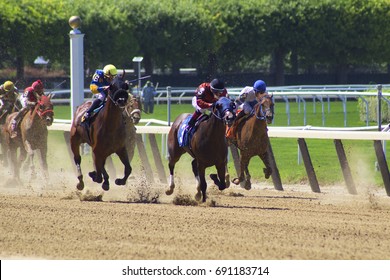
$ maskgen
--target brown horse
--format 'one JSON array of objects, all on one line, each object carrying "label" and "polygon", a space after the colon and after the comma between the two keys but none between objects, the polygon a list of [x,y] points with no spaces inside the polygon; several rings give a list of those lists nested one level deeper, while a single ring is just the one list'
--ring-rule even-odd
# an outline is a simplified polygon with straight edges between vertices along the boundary
[{"label": "brown horse", "polygon": [[[129,97],[123,113],[125,120],[126,139],[125,142],[129,160],[130,164],[134,156],[135,147],[136,143],[136,129],[135,125],[137,125],[141,118],[141,104],[139,98],[129,94]],[[106,162],[107,168],[111,174],[117,174],[111,157],[108,157]]]},{"label": "brown horse", "polygon": [[109,177],[105,167],[107,157],[114,153],[118,155],[124,166],[124,177],[115,179],[116,185],[125,185],[128,178],[132,170],[129,161],[125,143],[126,136],[125,123],[122,113],[127,103],[128,97],[128,93],[123,85],[127,85],[116,78],[107,89],[107,100],[104,106],[99,113],[92,118],[90,125],[81,123],[82,117],[91,104],[91,101],[87,101],[78,107],[75,113],[72,124],[70,134],[70,142],[77,171],[78,180],[77,189],[81,191],[84,187],[83,175],[81,169],[80,145],[87,142],[92,148],[95,171],[89,172],[89,175],[94,182],[101,183],[103,182],[102,186],[103,190],[109,190]]},{"label": "brown horse", "polygon": [[129,95],[129,99],[123,113],[125,117],[126,123],[125,127],[126,129],[126,146],[128,154],[129,159],[130,163],[132,159],[133,159],[136,141],[136,131],[135,124],[136,126],[139,122],[141,118],[141,109],[142,111],[141,103],[139,97],[136,97],[130,94]]},{"label": "brown horse", "polygon": [[[47,151],[48,127],[53,124],[54,116],[53,105],[51,101],[51,95],[43,95],[34,107],[24,115],[18,127],[18,132],[17,137],[13,138],[10,137],[11,125],[12,121],[17,113],[13,113],[8,116],[3,130],[7,145],[9,149],[11,163],[15,179],[20,180],[20,166],[25,160],[28,154],[30,164],[31,178],[35,178],[34,155],[34,150],[39,150],[41,157],[41,164],[44,174],[45,179],[48,179]],[[19,147],[20,152],[19,159],[17,156],[17,151]]]},{"label": "brown horse", "polygon": [[218,174],[210,174],[210,177],[221,191],[229,186],[229,178],[226,183],[227,159],[228,150],[225,135],[225,129],[226,125],[231,125],[235,117],[234,111],[235,105],[233,101],[225,97],[221,97],[213,106],[211,115],[207,120],[200,123],[189,142],[191,145],[180,147],[178,138],[179,132],[188,120],[191,114],[182,114],[177,117],[172,126],[168,135],[169,171],[170,169],[170,182],[169,189],[165,190],[167,195],[171,195],[175,189],[174,176],[174,171],[175,165],[182,155],[187,152],[194,158],[192,162],[192,170],[194,175],[197,180],[197,193],[195,197],[198,200],[206,201],[206,196],[207,184],[205,178],[205,168],[215,166]]},{"label": "brown horse", "polygon": [[[12,113],[15,112],[19,111],[22,106],[19,99],[18,98],[14,101],[6,99],[0,99],[0,131],[4,130],[3,129],[3,125],[5,124],[7,116]],[[5,135],[4,133],[0,133],[0,146],[2,151],[1,158],[2,156],[3,165],[8,167],[8,163],[7,152],[8,151],[6,143]]]},{"label": "brown horse", "polygon": [[271,95],[265,94],[254,107],[253,112],[247,117],[241,118],[236,130],[235,136],[237,140],[237,146],[240,151],[240,173],[238,178],[233,179],[233,183],[237,185],[239,184],[244,188],[248,190],[251,189],[251,178],[248,168],[250,159],[256,155],[260,157],[266,167],[263,170],[266,179],[268,179],[272,173],[272,170],[270,166],[268,155],[268,146],[269,140],[267,130],[267,124],[272,123],[274,111],[273,109],[274,105]]}]

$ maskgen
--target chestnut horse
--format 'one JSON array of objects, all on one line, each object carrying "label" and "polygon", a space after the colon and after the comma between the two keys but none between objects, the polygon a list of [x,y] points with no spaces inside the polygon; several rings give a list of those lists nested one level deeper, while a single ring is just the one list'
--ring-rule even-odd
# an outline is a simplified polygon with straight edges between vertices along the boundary
[{"label": "chestnut horse", "polygon": [[237,146],[240,151],[240,173],[238,178],[233,179],[233,183],[237,185],[239,184],[244,188],[248,190],[251,189],[251,177],[248,168],[250,159],[256,155],[260,157],[266,167],[263,170],[266,179],[268,179],[272,173],[268,155],[268,146],[269,140],[267,130],[268,130],[267,125],[272,122],[274,113],[272,95],[265,94],[255,106],[251,114],[247,117],[239,119],[235,135],[237,142]]},{"label": "chestnut horse", "polygon": [[107,89],[107,99],[104,106],[98,114],[92,117],[90,124],[81,123],[81,119],[86,111],[91,105],[91,101],[87,101],[78,107],[74,116],[70,132],[70,139],[71,149],[73,153],[79,181],[77,185],[77,190],[83,190],[84,186],[83,175],[81,169],[81,165],[80,144],[87,143],[92,147],[93,158],[95,170],[88,173],[95,183],[102,183],[102,187],[105,191],[109,190],[109,177],[105,167],[107,157],[114,153],[117,154],[124,166],[124,177],[115,179],[116,185],[125,185],[128,178],[132,170],[129,161],[125,142],[126,136],[125,125],[125,121],[122,114],[127,102],[129,96],[127,90],[126,86],[117,76]]},{"label": "chestnut horse", "polygon": [[[7,145],[9,149],[10,156],[10,160],[13,170],[15,180],[20,180],[20,166],[25,160],[28,154],[30,164],[31,178],[35,178],[34,155],[34,150],[39,150],[41,157],[41,164],[44,174],[45,179],[49,178],[47,160],[47,152],[48,126],[52,125],[54,117],[53,105],[51,101],[51,94],[42,96],[33,109],[29,110],[23,117],[17,129],[18,135],[14,138],[10,138],[11,124],[17,112],[10,114],[7,118],[3,130]],[[19,159],[17,156],[18,147],[20,150]]]},{"label": "chestnut horse", "polygon": [[221,191],[230,186],[229,178],[226,183],[227,159],[228,149],[225,135],[226,125],[231,125],[235,117],[234,109],[236,104],[228,98],[222,97],[213,105],[210,117],[206,120],[200,123],[189,142],[190,145],[181,147],[178,140],[179,129],[187,124],[182,122],[189,119],[191,114],[184,113],[178,116],[172,125],[168,135],[168,144],[170,179],[169,189],[165,190],[167,195],[171,195],[175,189],[174,176],[174,171],[175,165],[183,154],[187,152],[194,158],[192,162],[192,171],[197,180],[197,189],[196,200],[206,201],[206,196],[207,184],[205,178],[205,168],[215,166],[218,174],[210,174],[210,177]]}]

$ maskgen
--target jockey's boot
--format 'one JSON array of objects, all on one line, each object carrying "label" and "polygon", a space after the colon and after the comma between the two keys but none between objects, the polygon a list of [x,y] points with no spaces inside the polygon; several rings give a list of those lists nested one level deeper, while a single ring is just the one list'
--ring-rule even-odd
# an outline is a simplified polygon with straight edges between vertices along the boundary
[{"label": "jockey's boot", "polygon": [[83,116],[81,121],[82,123],[87,122],[89,121],[93,111],[101,105],[101,100],[99,99],[95,99],[97,100],[94,100],[90,107],[84,114],[84,116]]},{"label": "jockey's boot", "polygon": [[15,119],[13,119],[11,125],[10,137],[13,138],[17,137],[17,123]]},{"label": "jockey's boot", "polygon": [[192,129],[195,125],[196,121],[200,115],[201,113],[197,111],[195,111],[192,116],[187,125],[186,130],[188,131]]},{"label": "jockey's boot", "polygon": [[245,114],[243,110],[241,111],[240,111],[233,123],[231,127],[227,129],[226,136],[227,139],[229,143],[234,144],[236,145],[237,141],[236,136],[236,130],[240,119],[245,116]]}]

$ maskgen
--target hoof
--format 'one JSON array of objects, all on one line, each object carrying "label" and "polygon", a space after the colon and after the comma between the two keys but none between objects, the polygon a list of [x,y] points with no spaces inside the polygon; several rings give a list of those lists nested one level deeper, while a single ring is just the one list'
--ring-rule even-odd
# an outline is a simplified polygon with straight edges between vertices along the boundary
[{"label": "hoof", "polygon": [[219,179],[218,178],[217,174],[210,174],[210,178],[213,180],[215,185],[219,185],[220,183]]},{"label": "hoof", "polygon": [[104,191],[108,191],[109,189],[109,183],[104,183],[102,184],[102,188]]},{"label": "hoof", "polygon": [[230,175],[228,174],[225,175],[225,180],[226,188],[229,188],[230,186]]},{"label": "hoof", "polygon": [[124,179],[116,179],[115,182],[116,185],[125,185],[126,184],[126,180]]},{"label": "hoof", "polygon": [[270,168],[264,168],[263,171],[265,175],[266,180],[267,179],[271,176],[272,172],[272,169]]},{"label": "hoof", "polygon": [[81,191],[82,190],[84,189],[84,183],[83,182],[79,182],[76,187],[77,187],[77,189]]},{"label": "hoof", "polygon": [[234,178],[232,181],[232,183],[236,184],[234,185],[239,185],[240,183],[240,182],[239,178]]},{"label": "hoof", "polygon": [[250,190],[251,188],[251,182],[249,181],[245,181],[245,183],[240,185],[242,186],[241,187],[245,189],[246,190]]},{"label": "hoof", "polygon": [[89,172],[88,174],[93,181],[95,181],[96,175],[96,171],[91,171],[93,172]]},{"label": "hoof", "polygon": [[170,187],[169,189],[167,189],[165,193],[167,194],[165,195],[172,195],[174,190],[174,186]]},{"label": "hoof", "polygon": [[[195,196],[195,200],[198,201],[200,201],[202,198],[202,196],[200,192],[198,192]],[[205,200],[204,198],[204,200],[203,203]]]}]

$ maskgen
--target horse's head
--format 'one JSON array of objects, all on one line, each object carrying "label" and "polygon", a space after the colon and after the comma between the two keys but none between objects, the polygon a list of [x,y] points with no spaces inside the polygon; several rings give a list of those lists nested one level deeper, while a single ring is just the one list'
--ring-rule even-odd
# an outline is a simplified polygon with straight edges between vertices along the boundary
[{"label": "horse's head", "polygon": [[110,84],[108,88],[108,95],[115,105],[123,109],[127,105],[128,95],[127,91],[129,88],[128,84],[124,81],[125,75],[125,70],[123,70],[123,73],[116,76],[115,77]]},{"label": "horse's head", "polygon": [[40,99],[37,103],[37,107],[36,108],[38,116],[43,120],[47,126],[51,126],[53,122],[54,118],[53,103],[52,105],[51,99],[52,95],[50,94],[48,95],[42,95]]},{"label": "horse's head", "polygon": [[115,105],[122,109],[124,109],[126,106],[128,98],[129,97],[127,91],[123,89],[116,89],[115,91],[111,91],[113,90],[112,85],[110,85],[109,92],[108,96]]},{"label": "horse's head", "polygon": [[128,116],[135,125],[138,124],[141,118],[141,114],[140,101],[138,97],[134,97],[134,96],[130,94],[125,109],[124,113],[127,118]]},{"label": "horse's head", "polygon": [[219,118],[223,120],[228,126],[231,126],[236,116],[235,113],[235,109],[236,107],[235,102],[226,97],[221,97],[214,105],[213,113]]},{"label": "horse's head", "polygon": [[274,115],[274,107],[273,96],[268,94],[267,94],[260,98],[259,104],[258,102],[255,107],[256,114],[256,118],[260,119],[261,120],[266,120],[268,125],[272,122]]}]

